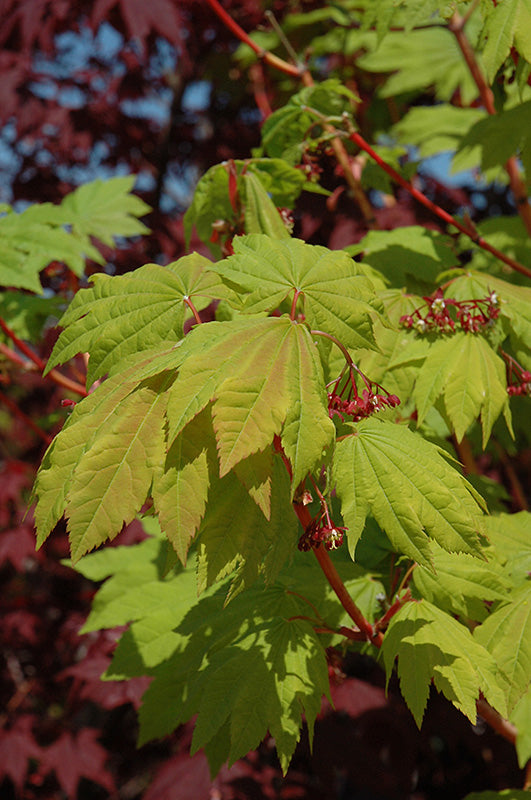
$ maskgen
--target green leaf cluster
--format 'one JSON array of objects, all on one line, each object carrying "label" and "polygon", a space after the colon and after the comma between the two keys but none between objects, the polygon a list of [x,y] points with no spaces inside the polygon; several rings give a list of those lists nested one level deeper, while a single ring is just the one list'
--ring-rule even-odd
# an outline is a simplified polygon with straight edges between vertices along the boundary
[{"label": "green leaf cluster", "polygon": [[108,245],[114,245],[114,237],[139,235],[147,232],[147,228],[137,219],[149,212],[149,207],[138,198],[130,194],[135,177],[117,177],[106,181],[98,180],[80,187],[70,194],[58,205],[47,203],[32,206],[17,214],[9,207],[4,207],[5,214],[0,217],[0,286],[29,290],[37,294],[43,292],[38,273],[54,260],[63,262],[78,276],[83,274],[87,257],[99,264],[104,263],[101,254],[92,242],[92,238]]}]

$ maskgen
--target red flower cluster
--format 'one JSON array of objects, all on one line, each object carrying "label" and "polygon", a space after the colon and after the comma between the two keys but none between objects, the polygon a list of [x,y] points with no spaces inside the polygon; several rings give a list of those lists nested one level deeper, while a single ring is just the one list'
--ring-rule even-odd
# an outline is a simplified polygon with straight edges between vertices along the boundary
[{"label": "red flower cluster", "polygon": [[524,370],[520,374],[518,383],[510,384],[507,387],[507,393],[512,396],[515,395],[525,395],[523,394],[531,395],[531,372]]},{"label": "red flower cluster", "polygon": [[306,552],[312,549],[316,549],[323,544],[327,551],[336,549],[342,545],[346,527],[339,527],[332,524],[328,514],[324,513],[311,521],[300,538],[298,544],[299,550]]},{"label": "red flower cluster", "polygon": [[[338,379],[327,385],[332,388],[328,394],[328,411],[330,418],[337,414],[343,422],[345,415],[351,416],[354,422],[361,420],[386,407],[396,408],[401,402],[397,396],[390,393],[378,384],[373,384],[353,363],[349,358]],[[365,386],[360,396],[356,381],[356,373],[361,379]],[[348,376],[341,387],[346,371]],[[373,386],[380,391],[375,393]]]},{"label": "red flower cluster", "polygon": [[416,309],[410,314],[401,316],[400,323],[407,328],[413,328],[420,333],[436,330],[446,333],[454,333],[458,322],[462,330],[476,334],[483,328],[491,326],[498,317],[500,313],[499,299],[493,290],[486,298],[458,301],[451,298],[444,298],[442,289],[438,288],[433,296],[424,298],[428,311],[424,315],[420,312],[425,306]]},{"label": "red flower cluster", "polygon": [[356,393],[352,399],[344,399],[340,396],[334,393],[328,394],[328,404],[329,416],[332,418],[335,413],[343,419],[343,415],[351,416],[355,422],[367,417],[385,407],[397,407],[400,403],[400,399],[395,395],[389,394],[383,395],[378,393],[376,394],[370,389],[364,389],[362,393],[361,397]]}]

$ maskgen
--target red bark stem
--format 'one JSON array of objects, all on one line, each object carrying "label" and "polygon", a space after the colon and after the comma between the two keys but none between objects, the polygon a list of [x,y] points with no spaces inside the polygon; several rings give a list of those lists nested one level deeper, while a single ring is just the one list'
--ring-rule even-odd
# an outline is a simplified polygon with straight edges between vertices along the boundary
[{"label": "red bark stem", "polygon": [[284,73],[299,78],[304,68],[291,64],[283,59],[276,56],[257,45],[239,25],[225,10],[217,0],[206,0],[207,3],[226,26],[238,39],[249,46],[257,55],[260,58],[270,65],[278,69]]},{"label": "red bark stem", "polygon": [[[0,319],[0,327],[4,332],[13,342],[16,347],[29,358],[41,372],[46,368],[46,362],[36,355],[29,346],[16,335],[9,327],[1,317]],[[88,392],[83,385],[63,375],[56,368],[47,373],[46,378],[48,378],[57,384],[83,397],[87,396]]]},{"label": "red bark stem", "polygon": [[517,729],[513,724],[501,716],[484,698],[480,697],[476,702],[477,713],[488,723],[490,727],[507,740],[514,745],[516,741]]},{"label": "red bark stem", "polygon": [[503,253],[461,223],[415,188],[379,156],[358,132],[351,132],[348,137],[364,151],[397,183],[401,186],[419,202],[446,223],[452,225],[469,238],[477,245],[491,254],[509,266],[527,277],[531,279],[531,270]]}]

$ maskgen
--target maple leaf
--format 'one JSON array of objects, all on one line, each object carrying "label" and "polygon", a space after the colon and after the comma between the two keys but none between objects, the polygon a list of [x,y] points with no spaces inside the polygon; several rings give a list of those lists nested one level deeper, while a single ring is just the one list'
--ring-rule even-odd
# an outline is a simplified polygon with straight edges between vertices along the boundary
[{"label": "maple leaf", "polygon": [[18,527],[0,532],[0,565],[9,562],[21,573],[40,556],[35,551],[35,538],[33,530],[29,525],[22,525]]},{"label": "maple leaf", "polygon": [[200,752],[191,757],[185,750],[168,759],[157,772],[143,796],[143,800],[175,800],[178,792],[178,800],[197,800],[202,797],[212,797],[212,788],[211,777],[208,762],[204,753]]},{"label": "maple leaf", "polygon": [[95,28],[107,18],[112,8],[118,5],[130,38],[139,39],[145,48],[147,38],[151,33],[155,33],[181,46],[184,27],[177,5],[170,0],[152,0],[148,3],[143,0],[96,0],[92,9],[91,22]]},{"label": "maple leaf", "polygon": [[0,729],[0,782],[3,777],[8,776],[12,780],[17,791],[21,794],[28,772],[28,760],[33,759],[40,759],[42,750],[33,737],[32,729],[36,718],[31,715],[23,715],[18,717],[10,728]]},{"label": "maple leaf", "polygon": [[84,777],[102,786],[109,792],[114,792],[116,788],[112,774],[105,768],[105,763],[108,757],[108,751],[97,742],[99,733],[96,729],[84,728],[78,733],[64,732],[54,743],[42,751],[40,770],[41,774],[46,775],[53,771],[56,775],[58,782],[68,797],[76,797],[80,779]]},{"label": "maple leaf", "polygon": [[337,443],[334,459],[334,476],[337,492],[342,502],[342,513],[349,530],[349,549],[353,555],[369,510],[389,538],[396,550],[428,567],[432,567],[429,537],[435,539],[445,550],[481,554],[477,533],[483,531],[483,523],[478,505],[482,500],[472,487],[461,475],[446,462],[443,451],[405,427],[381,420],[369,419],[355,424],[352,435],[344,438]]},{"label": "maple leaf", "polygon": [[420,728],[428,697],[431,679],[439,690],[475,724],[476,718],[476,701],[481,690],[487,699],[502,715],[506,715],[506,703],[500,684],[500,674],[494,659],[488,651],[477,642],[468,629],[453,618],[425,600],[405,604],[392,619],[384,639],[382,649],[388,681],[397,655],[401,691],[417,723]]}]

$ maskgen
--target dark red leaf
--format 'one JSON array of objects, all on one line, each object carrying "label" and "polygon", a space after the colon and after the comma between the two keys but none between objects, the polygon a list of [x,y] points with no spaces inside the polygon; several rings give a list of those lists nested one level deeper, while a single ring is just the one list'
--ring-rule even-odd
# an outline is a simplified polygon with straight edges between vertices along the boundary
[{"label": "dark red leaf", "polygon": [[6,776],[10,778],[18,792],[22,791],[28,772],[28,760],[33,759],[39,759],[42,750],[34,739],[32,730],[34,722],[34,716],[25,715],[18,718],[9,730],[0,730],[0,780]]},{"label": "dark red leaf", "polygon": [[82,777],[86,778],[102,786],[109,792],[115,791],[115,783],[111,774],[104,766],[109,753],[97,742],[98,731],[94,729],[84,728],[77,735],[66,731],[50,746],[42,751],[40,774],[45,775],[53,771],[56,775],[58,781],[68,798],[75,798],[79,782]]}]

